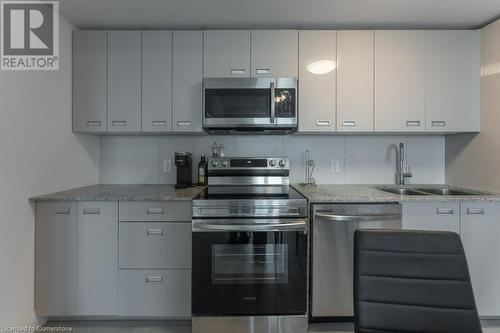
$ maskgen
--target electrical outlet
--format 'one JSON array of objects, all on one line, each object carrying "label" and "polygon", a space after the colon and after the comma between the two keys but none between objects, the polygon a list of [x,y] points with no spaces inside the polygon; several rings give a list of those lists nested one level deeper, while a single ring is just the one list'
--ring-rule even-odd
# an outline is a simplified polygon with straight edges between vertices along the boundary
[{"label": "electrical outlet", "polygon": [[163,159],[163,172],[167,173],[171,173],[172,171],[172,159]]},{"label": "electrical outlet", "polygon": [[339,173],[340,171],[340,161],[338,160],[331,160],[331,173]]}]

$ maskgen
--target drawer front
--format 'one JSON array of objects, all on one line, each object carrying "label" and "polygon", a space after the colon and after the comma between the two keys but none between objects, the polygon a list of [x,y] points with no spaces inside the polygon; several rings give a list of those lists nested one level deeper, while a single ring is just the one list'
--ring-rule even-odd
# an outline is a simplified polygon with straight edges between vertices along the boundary
[{"label": "drawer front", "polygon": [[156,317],[173,317],[186,318],[191,316],[191,270],[121,270],[119,273],[119,316]]},{"label": "drawer front", "polygon": [[180,223],[174,222],[161,223],[157,222],[149,223],[141,222],[128,222],[119,224],[119,269],[191,269],[191,224],[183,222]]},{"label": "drawer front", "polygon": [[179,201],[177,202],[119,202],[119,221],[188,221],[191,222],[191,201]]}]

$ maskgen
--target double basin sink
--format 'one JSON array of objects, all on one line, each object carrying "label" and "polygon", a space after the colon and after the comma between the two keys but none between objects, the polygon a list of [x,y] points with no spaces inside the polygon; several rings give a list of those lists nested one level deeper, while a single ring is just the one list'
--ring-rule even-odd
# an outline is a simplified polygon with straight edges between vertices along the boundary
[{"label": "double basin sink", "polygon": [[375,189],[394,194],[403,195],[430,195],[453,196],[470,196],[491,195],[491,193],[484,192],[471,190],[461,189],[455,189],[447,187],[413,187],[409,188],[405,187],[377,187]]}]

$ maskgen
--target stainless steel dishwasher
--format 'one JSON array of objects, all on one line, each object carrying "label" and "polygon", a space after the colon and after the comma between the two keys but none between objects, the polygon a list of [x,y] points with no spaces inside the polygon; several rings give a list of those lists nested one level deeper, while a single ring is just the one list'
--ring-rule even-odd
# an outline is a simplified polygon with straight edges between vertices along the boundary
[{"label": "stainless steel dishwasher", "polygon": [[313,215],[312,242],[312,276],[311,317],[319,319],[327,319],[324,317],[353,317],[353,268],[354,234],[355,230],[361,228],[374,228],[401,229],[401,205],[394,203],[388,204],[314,204],[312,208]]}]

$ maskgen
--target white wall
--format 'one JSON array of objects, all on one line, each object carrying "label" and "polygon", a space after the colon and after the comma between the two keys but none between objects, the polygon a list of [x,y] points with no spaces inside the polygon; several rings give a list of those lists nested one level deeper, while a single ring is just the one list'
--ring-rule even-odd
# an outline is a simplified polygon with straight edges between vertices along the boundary
[{"label": "white wall", "polygon": [[61,19],[60,56],[60,71],[0,71],[0,268],[0,325],[24,325],[36,323],[34,311],[34,207],[29,203],[28,198],[35,195],[96,183],[98,179],[98,160],[99,138],[94,136],[75,135],[71,133],[71,31],[73,27]]},{"label": "white wall", "polygon": [[[193,175],[196,175],[196,167],[201,154],[209,155],[211,146],[214,142],[225,144],[226,156],[289,156],[291,160],[291,178],[294,183],[304,181],[305,150],[310,149],[311,158],[316,160],[317,165],[314,174],[319,183],[359,183],[378,184],[395,182],[397,147],[403,141],[407,147],[406,162],[411,166],[414,176],[409,182],[418,183],[444,183],[444,136],[419,136],[357,135],[337,136],[315,135],[267,136],[183,136],[109,136],[101,137],[100,161],[100,183],[175,183],[175,167],[172,165],[172,172],[163,172],[163,159],[173,160],[175,151],[191,151],[194,157]],[[331,160],[338,160],[340,164],[340,173],[332,173],[330,169]]]},{"label": "white wall", "polygon": [[477,134],[465,134],[446,137],[446,181],[454,184],[491,190],[500,191],[500,134],[500,19],[481,30],[481,132]]}]

